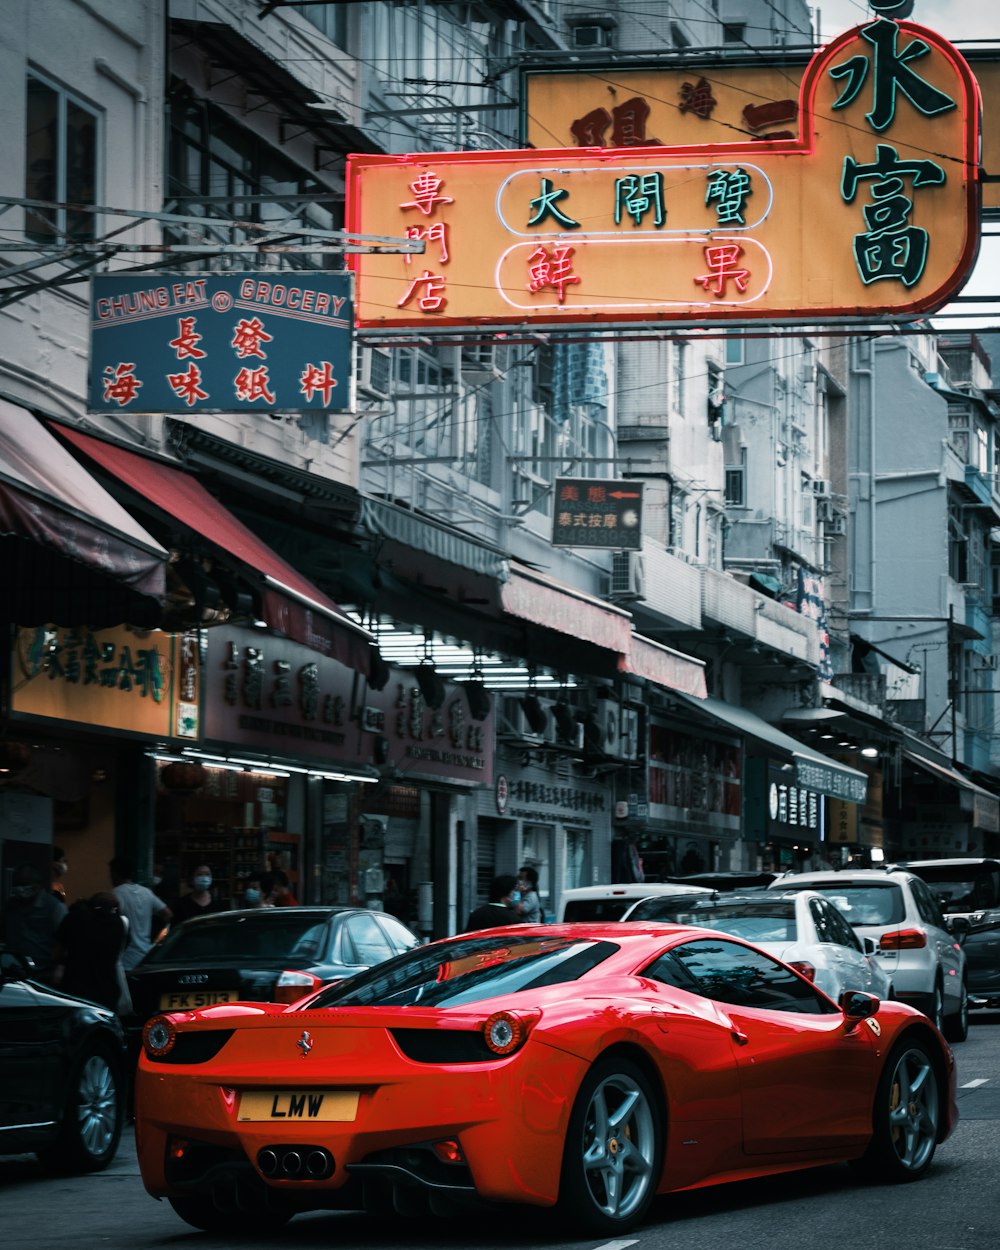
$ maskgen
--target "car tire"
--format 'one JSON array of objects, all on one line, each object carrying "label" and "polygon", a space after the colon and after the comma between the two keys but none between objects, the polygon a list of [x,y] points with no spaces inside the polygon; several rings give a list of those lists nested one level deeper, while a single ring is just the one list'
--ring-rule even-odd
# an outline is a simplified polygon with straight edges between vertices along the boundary
[{"label": "car tire", "polygon": [[942,1095],[930,1053],[923,1042],[903,1040],[889,1055],[877,1088],[873,1105],[873,1136],[865,1155],[852,1166],[866,1178],[891,1183],[905,1183],[918,1180],[928,1169],[935,1153],[940,1123]]},{"label": "car tire", "polygon": [[102,1047],[92,1045],[78,1057],[73,1068],[58,1135],[51,1145],[38,1152],[39,1159],[46,1168],[59,1173],[89,1173],[106,1169],[117,1154],[124,1119],[125,1085],[120,1064]]},{"label": "car tire", "polygon": [[935,984],[933,992],[928,998],[925,1013],[939,1030],[944,1031],[945,1018],[944,1013],[944,998],[943,987],[939,979]]},{"label": "car tire", "polygon": [[559,1202],[560,1210],[570,1222],[591,1234],[616,1234],[633,1228],[642,1221],[656,1194],[662,1168],[663,1138],[659,1105],[648,1078],[637,1065],[625,1058],[598,1061],[586,1075],[575,1100],[565,1140]]},{"label": "car tire", "polygon": [[943,1032],[947,1040],[951,1043],[961,1043],[967,1039],[969,1028],[969,997],[967,984],[963,978],[961,985],[960,1002],[958,1010],[945,1018]]},{"label": "car tire", "polygon": [[176,1214],[189,1225],[203,1231],[220,1234],[228,1233],[233,1235],[257,1232],[264,1234],[276,1231],[284,1226],[295,1212],[272,1209],[241,1210],[234,1205],[218,1206],[210,1194],[188,1194],[179,1196],[169,1196],[168,1201]]}]

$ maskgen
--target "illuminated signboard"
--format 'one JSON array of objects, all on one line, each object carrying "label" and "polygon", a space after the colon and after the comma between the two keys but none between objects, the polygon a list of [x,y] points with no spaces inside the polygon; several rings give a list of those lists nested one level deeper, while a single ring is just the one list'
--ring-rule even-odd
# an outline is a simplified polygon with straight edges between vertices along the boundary
[{"label": "illuminated signboard", "polygon": [[619,550],[642,550],[642,483],[634,480],[602,480],[582,478],[556,478],[552,542],[556,546],[596,547]]},{"label": "illuminated signboard", "polygon": [[800,86],[797,138],[715,144],[349,157],[349,231],[425,240],[424,255],[356,255],[356,322],[363,327],[641,321],[853,318],[869,322],[880,314],[923,314],[938,308],[959,288],[975,260],[979,235],[979,94],[969,67],[944,38],[912,23],[880,19],[840,36],[811,59]]},{"label": "illuminated signboard", "polygon": [[92,279],[91,348],[88,411],[95,412],[299,411],[348,409],[351,405],[351,277],[343,273],[271,273],[100,275]]}]

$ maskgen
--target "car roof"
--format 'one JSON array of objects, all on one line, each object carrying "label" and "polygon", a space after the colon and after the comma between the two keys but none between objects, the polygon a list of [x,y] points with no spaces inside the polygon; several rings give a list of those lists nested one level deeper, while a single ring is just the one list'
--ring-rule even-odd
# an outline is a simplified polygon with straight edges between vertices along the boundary
[{"label": "car roof", "polygon": [[562,895],[563,901],[579,900],[598,900],[620,898],[639,900],[652,897],[693,895],[702,896],[710,896],[715,892],[707,887],[674,884],[652,883],[624,883],[620,884],[600,885],[573,888],[564,891]]},{"label": "car roof", "polygon": [[265,917],[305,916],[314,919],[323,919],[340,913],[357,912],[365,909],[346,906],[298,905],[292,907],[272,907],[248,908],[217,912],[191,918],[182,922],[186,925],[191,924],[223,924],[228,921],[250,917],[258,918],[264,923],[270,923]]},{"label": "car roof", "polygon": [[993,857],[953,857],[955,858],[925,859],[914,859],[894,861],[894,869],[908,870],[920,868],[947,868],[990,867],[1000,868],[1000,861]]},{"label": "car roof", "polygon": [[913,880],[913,874],[904,871],[886,871],[879,869],[856,869],[854,870],[833,870],[791,874],[780,878],[766,888],[771,892],[782,889],[793,890],[815,886],[857,884],[871,885],[886,884],[899,884],[901,880]]}]

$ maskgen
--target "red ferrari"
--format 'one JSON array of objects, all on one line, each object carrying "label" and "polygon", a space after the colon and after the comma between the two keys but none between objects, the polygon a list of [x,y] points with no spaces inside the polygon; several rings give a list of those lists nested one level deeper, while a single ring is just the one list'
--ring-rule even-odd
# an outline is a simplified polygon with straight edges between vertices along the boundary
[{"label": "red ferrari", "polygon": [[909,1006],[850,991],[835,1004],[800,974],[738,938],[682,926],[610,924],[513,927],[469,934],[422,946],[289,1005],[229,1004],[155,1017],[146,1024],[136,1084],[136,1138],[144,1186],[194,1226],[221,1234],[279,1225],[299,1211],[330,1208],[442,1213],[500,1202],[558,1206],[589,1233],[620,1233],[641,1221],[656,1194],[844,1161],[869,1176],[895,1182],[919,1179],[957,1122],[953,1053],[930,1020]]}]

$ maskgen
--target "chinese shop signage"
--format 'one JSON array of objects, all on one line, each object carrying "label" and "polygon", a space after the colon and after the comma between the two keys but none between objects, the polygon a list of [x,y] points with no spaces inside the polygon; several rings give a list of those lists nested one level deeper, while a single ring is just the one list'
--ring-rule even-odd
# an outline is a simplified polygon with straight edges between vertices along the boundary
[{"label": "chinese shop signage", "polygon": [[635,481],[618,481],[558,478],[555,484],[555,501],[552,543],[557,546],[592,547],[640,550],[642,546],[641,522],[642,510],[642,484]]},{"label": "chinese shop signage", "polygon": [[101,630],[46,626],[18,628],[12,660],[11,707],[13,715],[49,718],[157,738],[195,739],[198,735],[199,673],[196,637],[151,631],[134,631],[124,627]]},{"label": "chinese shop signage", "polygon": [[440,708],[429,707],[411,670],[396,669],[384,689],[376,692],[360,685],[355,671],[298,643],[249,630],[218,628],[207,631],[206,696],[204,707],[204,738],[207,743],[327,765],[390,767],[396,774],[464,782],[492,782],[493,716],[475,720],[461,684],[444,683]]},{"label": "chinese shop signage", "polygon": [[768,805],[768,836],[792,837],[808,834],[817,839],[823,836],[823,807],[822,796],[815,791],[798,785],[789,779],[789,774],[773,766],[769,770],[767,801]]},{"label": "chinese shop signage", "polygon": [[343,273],[271,273],[263,274],[206,274],[102,275],[92,279],[90,374],[88,408],[93,412],[303,411],[348,409],[351,405],[351,275]]},{"label": "chinese shop signage", "polygon": [[[424,254],[350,257],[357,274],[357,323],[365,327],[675,320],[871,318],[933,311],[958,289],[975,259],[979,235],[979,95],[968,65],[942,36],[912,24],[879,18],[834,40],[809,62],[801,83],[795,138],[667,147],[638,140],[639,114],[596,126],[589,139],[611,138],[620,146],[541,151],[455,153],[349,157],[349,230],[425,240]],[[694,111],[702,95],[695,81],[689,103]]]}]

